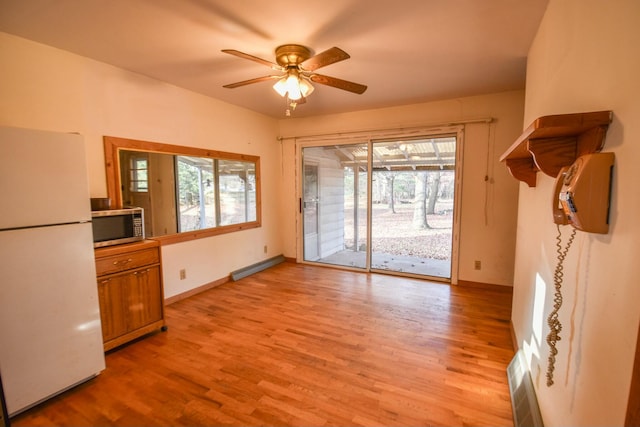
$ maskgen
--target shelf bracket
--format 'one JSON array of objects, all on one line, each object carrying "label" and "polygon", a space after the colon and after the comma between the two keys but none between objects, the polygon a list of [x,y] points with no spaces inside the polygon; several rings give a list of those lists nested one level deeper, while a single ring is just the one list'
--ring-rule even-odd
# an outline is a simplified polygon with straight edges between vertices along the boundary
[{"label": "shelf bracket", "polygon": [[526,183],[530,187],[536,187],[536,175],[537,169],[535,164],[532,158],[517,158],[515,159],[506,159],[506,165],[511,175],[515,178]]},{"label": "shelf bracket", "polygon": [[563,167],[570,165],[575,161],[576,155],[577,137],[564,137],[562,138],[530,139],[527,143],[527,149],[531,154],[534,162],[538,169],[547,175],[555,178]]}]

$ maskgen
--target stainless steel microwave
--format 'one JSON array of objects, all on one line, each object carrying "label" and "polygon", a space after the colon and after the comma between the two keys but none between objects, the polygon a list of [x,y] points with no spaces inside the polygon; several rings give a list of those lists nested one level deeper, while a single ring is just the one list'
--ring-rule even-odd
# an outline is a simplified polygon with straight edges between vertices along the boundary
[{"label": "stainless steel microwave", "polygon": [[101,247],[133,242],[145,239],[144,226],[144,212],[142,208],[134,207],[116,210],[108,210],[92,211],[92,223],[94,247]]}]

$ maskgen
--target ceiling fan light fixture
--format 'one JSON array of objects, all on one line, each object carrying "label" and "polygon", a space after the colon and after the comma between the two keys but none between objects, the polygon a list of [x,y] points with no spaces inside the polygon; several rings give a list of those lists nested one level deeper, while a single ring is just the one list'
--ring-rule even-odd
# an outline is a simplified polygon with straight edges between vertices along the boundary
[{"label": "ceiling fan light fixture", "polygon": [[277,81],[273,86],[274,90],[282,97],[286,96],[287,92],[286,82],[287,80],[286,76]]},{"label": "ceiling fan light fixture", "polygon": [[299,85],[302,96],[306,98],[309,95],[314,91],[314,88],[308,80],[304,78],[300,78],[299,81]]},{"label": "ceiling fan light fixture", "polygon": [[291,100],[298,100],[309,95],[314,89],[312,85],[305,79],[300,77],[298,73],[294,71],[289,71],[287,74],[276,82],[273,87],[278,94],[283,97],[287,96]]},{"label": "ceiling fan light fixture", "polygon": [[299,100],[302,96],[299,77],[293,73],[290,73],[286,79],[285,85],[288,94],[288,98],[292,100]]}]

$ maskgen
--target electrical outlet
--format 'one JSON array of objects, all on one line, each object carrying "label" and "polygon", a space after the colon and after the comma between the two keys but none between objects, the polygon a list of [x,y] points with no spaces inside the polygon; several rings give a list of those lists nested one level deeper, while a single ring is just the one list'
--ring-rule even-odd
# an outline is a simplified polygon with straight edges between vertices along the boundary
[{"label": "electrical outlet", "polygon": [[180,269],[179,274],[180,280],[182,280],[186,279],[186,269]]},{"label": "electrical outlet", "polygon": [[481,270],[481,261],[479,260],[475,260],[474,265],[475,270]]},{"label": "electrical outlet", "polygon": [[267,245],[264,245],[264,253],[266,254],[268,252],[268,248]]}]

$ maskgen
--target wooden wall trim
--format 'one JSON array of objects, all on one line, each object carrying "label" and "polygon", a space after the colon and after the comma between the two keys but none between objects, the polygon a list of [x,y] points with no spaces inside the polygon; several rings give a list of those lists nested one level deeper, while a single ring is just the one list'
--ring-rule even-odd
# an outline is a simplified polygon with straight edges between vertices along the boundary
[{"label": "wooden wall trim", "polygon": [[510,330],[512,342],[513,349],[515,353],[517,353],[519,349],[519,345],[517,339],[517,337],[515,333],[515,329],[513,324],[513,320],[511,320],[510,323]]},{"label": "wooden wall trim", "polygon": [[637,337],[634,364],[628,401],[625,423],[625,426],[640,426],[640,348],[638,345],[640,342],[640,328],[639,328]]},{"label": "wooden wall trim", "polygon": [[224,284],[230,281],[230,277],[226,277],[208,283],[195,288],[173,296],[165,299],[165,305],[169,305],[181,300],[185,299],[208,290]]},{"label": "wooden wall trim", "polygon": [[458,280],[458,286],[462,286],[479,288],[508,293],[513,293],[513,287],[511,286],[500,285],[478,282],[462,280]]}]

